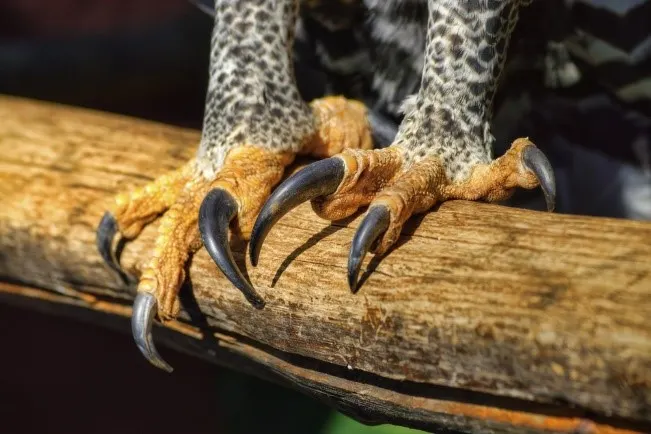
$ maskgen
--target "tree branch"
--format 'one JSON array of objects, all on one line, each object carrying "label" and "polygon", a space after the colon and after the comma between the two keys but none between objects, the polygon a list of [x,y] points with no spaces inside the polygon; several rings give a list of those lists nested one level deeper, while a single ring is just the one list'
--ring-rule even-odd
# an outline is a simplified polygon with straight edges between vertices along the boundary
[{"label": "tree branch", "polygon": [[[397,248],[384,258],[371,260],[360,291],[352,295],[346,285],[345,270],[348,248],[358,219],[332,225],[316,217],[307,205],[289,214],[269,234],[258,268],[244,261],[245,244],[235,241],[234,254],[268,304],[262,311],[251,308],[238,291],[223,278],[203,249],[194,257],[182,296],[184,309],[179,320],[156,330],[156,338],[183,351],[298,388],[367,423],[391,422],[420,428],[491,432],[651,432],[651,223],[548,214],[484,204],[453,201],[407,226]],[[0,299],[125,329],[135,288],[123,286],[103,264],[95,248],[94,229],[116,192],[143,184],[193,157],[199,133],[129,118],[0,96],[0,277]],[[136,240],[125,245],[121,260],[124,268],[136,274],[141,260],[147,259],[156,230],[155,222]]]}]

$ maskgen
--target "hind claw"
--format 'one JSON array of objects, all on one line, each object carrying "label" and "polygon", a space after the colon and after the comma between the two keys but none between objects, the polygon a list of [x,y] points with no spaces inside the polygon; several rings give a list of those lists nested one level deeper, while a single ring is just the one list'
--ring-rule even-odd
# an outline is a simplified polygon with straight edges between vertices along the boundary
[{"label": "hind claw", "polygon": [[555,207],[556,189],[554,173],[550,162],[541,150],[534,146],[528,146],[523,150],[522,159],[524,166],[536,176],[544,195],[548,211],[553,211]]}]

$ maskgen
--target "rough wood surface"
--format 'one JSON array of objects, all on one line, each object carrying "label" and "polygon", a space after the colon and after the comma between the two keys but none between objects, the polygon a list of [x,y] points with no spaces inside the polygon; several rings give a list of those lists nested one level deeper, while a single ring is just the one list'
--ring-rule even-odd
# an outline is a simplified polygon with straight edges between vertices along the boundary
[{"label": "rough wood surface", "polygon": [[[302,206],[282,220],[268,236],[258,268],[244,262],[244,243],[235,243],[236,257],[267,302],[266,309],[257,312],[221,275],[203,249],[194,258],[189,272],[190,284],[183,293],[184,312],[179,320],[156,334],[163,341],[207,359],[271,377],[310,393],[369,423],[393,422],[422,428],[490,432],[651,432],[651,223],[546,214],[478,203],[450,202],[408,226],[397,248],[380,261],[371,260],[361,291],[351,295],[345,280],[346,257],[357,219],[332,226],[314,216],[309,206]],[[134,289],[122,286],[101,262],[94,245],[94,229],[115,192],[147,182],[193,157],[199,133],[101,113],[0,96],[0,278],[2,299],[92,320],[125,323]],[[153,224],[134,242],[127,244],[122,255],[123,266],[135,272],[152,245],[155,228]]]}]

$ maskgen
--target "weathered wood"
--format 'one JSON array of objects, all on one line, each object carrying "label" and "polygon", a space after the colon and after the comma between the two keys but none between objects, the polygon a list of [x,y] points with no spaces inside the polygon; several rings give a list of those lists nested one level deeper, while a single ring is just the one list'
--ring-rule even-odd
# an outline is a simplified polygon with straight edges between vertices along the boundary
[{"label": "weathered wood", "polygon": [[[651,223],[546,214],[478,203],[450,202],[406,228],[404,237],[387,257],[369,262],[372,271],[357,294],[350,294],[345,279],[346,256],[357,220],[333,226],[314,216],[309,206],[302,206],[282,220],[269,234],[258,268],[244,262],[244,243],[236,242],[235,255],[267,302],[265,309],[255,311],[221,275],[203,249],[194,258],[189,272],[190,288],[183,292],[184,311],[179,321],[158,330],[157,338],[204,358],[277,379],[316,396],[367,422],[392,422],[428,429],[443,428],[481,432],[564,432],[579,429],[595,432],[651,431]],[[0,285],[1,299],[106,322],[105,312],[121,323],[129,315],[133,289],[121,285],[102,263],[94,245],[94,229],[115,192],[146,182],[192,158],[199,136],[197,132],[101,113],[0,96],[0,279],[10,282]],[[136,273],[138,261],[147,258],[157,226],[153,224],[123,250],[122,264]]]}]

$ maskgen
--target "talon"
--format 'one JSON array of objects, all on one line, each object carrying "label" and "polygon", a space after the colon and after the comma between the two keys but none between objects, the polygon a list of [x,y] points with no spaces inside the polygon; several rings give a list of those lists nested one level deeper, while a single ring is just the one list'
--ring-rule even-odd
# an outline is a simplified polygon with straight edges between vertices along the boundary
[{"label": "talon", "polygon": [[349,286],[352,292],[356,292],[359,272],[364,258],[374,242],[389,228],[390,216],[389,210],[385,206],[377,205],[370,208],[358,228],[353,239],[348,261],[348,280]]},{"label": "talon", "polygon": [[101,256],[109,267],[118,274],[125,283],[129,283],[130,280],[127,274],[121,268],[115,256],[113,249],[113,242],[118,230],[117,222],[112,213],[106,212],[103,216],[97,228],[96,235],[96,245]]},{"label": "talon", "polygon": [[545,197],[548,211],[553,211],[555,207],[556,189],[554,173],[550,162],[541,150],[534,146],[528,146],[523,150],[522,159],[524,166],[534,174],[538,180]]},{"label": "talon", "polygon": [[232,284],[239,289],[253,306],[259,309],[264,308],[265,302],[248,282],[235,263],[229,244],[228,234],[230,221],[237,215],[237,204],[229,193],[221,189],[213,189],[206,196],[201,205],[199,213],[199,226],[203,242],[212,259]]},{"label": "talon", "polygon": [[253,227],[250,243],[250,259],[253,266],[257,265],[262,244],[268,233],[278,220],[294,208],[303,203],[321,196],[326,196],[335,192],[339,186],[345,174],[345,164],[340,158],[328,158],[311,164],[290,177],[277,188],[269,198],[260,212]]},{"label": "talon", "polygon": [[132,333],[136,344],[141,352],[147,360],[155,366],[168,372],[172,372],[173,368],[161,358],[154,344],[151,331],[154,317],[157,310],[157,300],[152,294],[140,292],[136,297],[133,305],[132,322]]}]

